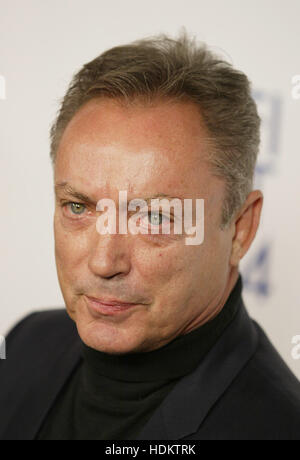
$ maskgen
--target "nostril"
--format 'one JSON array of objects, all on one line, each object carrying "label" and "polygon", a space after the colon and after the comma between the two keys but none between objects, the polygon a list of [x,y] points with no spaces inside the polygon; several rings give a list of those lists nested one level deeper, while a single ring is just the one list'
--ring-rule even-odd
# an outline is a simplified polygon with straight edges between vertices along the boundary
[{"label": "nostril", "polygon": [[123,277],[125,275],[121,272],[120,272],[118,273],[117,273],[113,275],[105,277],[108,281],[109,280],[113,278],[119,277]]}]

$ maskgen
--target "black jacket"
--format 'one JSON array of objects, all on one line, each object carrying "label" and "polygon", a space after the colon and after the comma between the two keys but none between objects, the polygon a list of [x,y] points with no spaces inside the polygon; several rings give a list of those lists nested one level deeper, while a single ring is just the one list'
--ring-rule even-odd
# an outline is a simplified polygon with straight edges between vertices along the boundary
[{"label": "black jacket", "polygon": [[[239,440],[300,440],[300,383],[283,361],[258,324],[249,318],[241,297],[239,311],[217,342],[195,370],[180,380],[166,397],[136,439],[159,440],[218,440],[222,439]],[[6,349],[7,359],[0,361],[0,440],[33,440],[60,390],[72,372],[80,361],[80,341],[75,324],[71,321],[63,309],[33,313],[20,322],[8,336]]]}]

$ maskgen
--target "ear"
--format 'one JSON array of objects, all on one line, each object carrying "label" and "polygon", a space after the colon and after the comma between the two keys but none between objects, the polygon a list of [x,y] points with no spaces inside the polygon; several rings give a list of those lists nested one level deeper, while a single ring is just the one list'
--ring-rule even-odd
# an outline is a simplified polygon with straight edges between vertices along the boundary
[{"label": "ear", "polygon": [[241,209],[235,218],[235,233],[232,242],[232,249],[230,263],[233,266],[237,266],[248,250],[254,239],[259,225],[261,212],[263,203],[263,193],[259,190],[255,190],[250,193]]}]

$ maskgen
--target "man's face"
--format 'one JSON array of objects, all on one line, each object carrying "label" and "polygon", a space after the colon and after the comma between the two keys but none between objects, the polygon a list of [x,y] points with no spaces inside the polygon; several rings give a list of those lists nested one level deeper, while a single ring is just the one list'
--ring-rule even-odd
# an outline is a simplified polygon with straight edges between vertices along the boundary
[{"label": "man's face", "polygon": [[[67,185],[82,195],[89,197],[89,201],[71,194],[61,185],[57,187],[54,224],[56,259],[58,276],[68,313],[75,322],[81,339],[90,347],[109,353],[141,352],[157,349],[175,338],[200,326],[216,313],[226,299],[229,282],[236,267],[230,266],[233,230],[221,231],[220,226],[225,186],[222,180],[213,176],[205,159],[207,132],[197,108],[193,103],[163,102],[151,107],[134,106],[126,108],[109,99],[91,100],[78,111],[65,130],[58,149],[55,170],[55,183]],[[194,211],[196,199],[205,199],[204,242],[200,245],[185,245],[186,234],[150,234],[153,221],[149,218],[149,234],[99,234],[95,225],[100,213],[96,211],[96,203],[104,197],[114,200],[118,212],[119,191],[126,191],[129,200],[165,195],[192,199]],[[92,299],[116,299],[137,304],[131,308],[114,313],[96,311]]]}]

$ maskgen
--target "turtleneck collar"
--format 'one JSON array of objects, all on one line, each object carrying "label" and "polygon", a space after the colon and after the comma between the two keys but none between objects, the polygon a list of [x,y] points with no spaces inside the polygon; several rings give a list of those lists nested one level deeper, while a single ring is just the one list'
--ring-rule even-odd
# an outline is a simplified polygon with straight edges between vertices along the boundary
[{"label": "turtleneck collar", "polygon": [[238,311],[242,289],[242,279],[240,273],[237,281],[220,313],[215,318],[196,329],[184,335],[179,336],[172,341],[160,348],[149,352],[137,353],[130,353],[122,355],[114,355],[95,350],[82,343],[83,366],[88,370],[88,374],[94,378],[100,376],[123,382],[140,382],[163,381],[172,380],[183,376],[193,371],[207,352],[209,351]]}]

